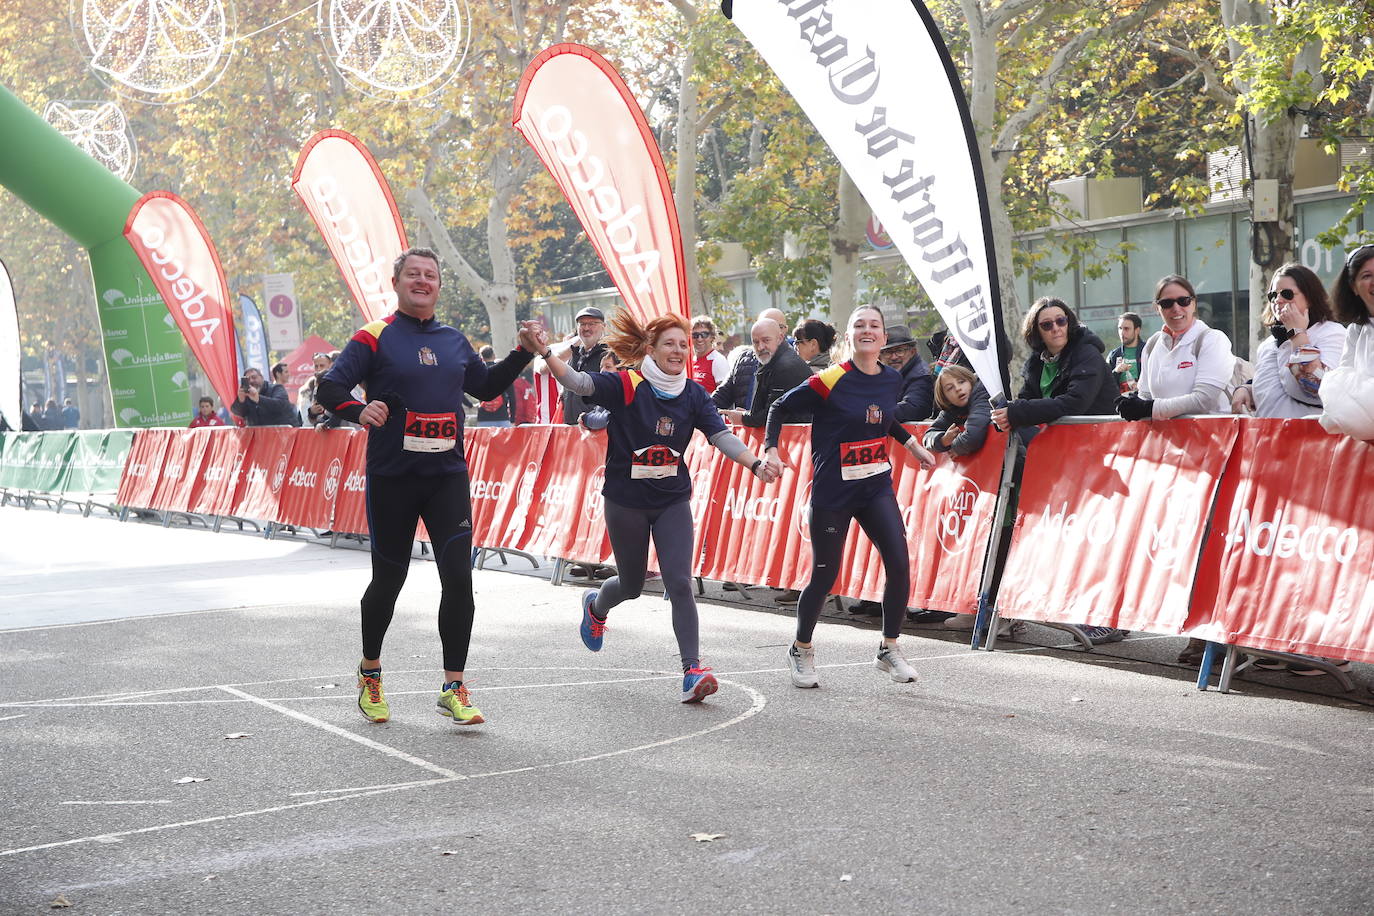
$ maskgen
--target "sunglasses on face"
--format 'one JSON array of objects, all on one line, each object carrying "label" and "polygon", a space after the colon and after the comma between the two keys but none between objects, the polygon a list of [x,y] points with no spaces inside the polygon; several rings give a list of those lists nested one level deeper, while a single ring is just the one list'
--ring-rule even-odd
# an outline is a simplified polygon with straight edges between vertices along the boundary
[{"label": "sunglasses on face", "polygon": [[1195,301],[1194,297],[1185,295],[1174,298],[1162,298],[1156,300],[1156,305],[1162,309],[1171,309],[1175,307],[1187,308]]},{"label": "sunglasses on face", "polygon": [[1067,316],[1062,315],[1052,319],[1046,319],[1038,322],[1039,329],[1044,332],[1049,332],[1053,330],[1057,327],[1066,327],[1068,323]]},{"label": "sunglasses on face", "polygon": [[701,340],[708,339],[712,336],[709,332],[697,332],[693,331],[691,335],[693,339],[697,340]]},{"label": "sunglasses on face", "polygon": [[1280,298],[1286,301],[1293,301],[1296,294],[1294,290],[1290,289],[1283,289],[1281,290],[1270,290],[1267,294],[1267,298],[1270,303],[1274,303],[1276,299]]}]

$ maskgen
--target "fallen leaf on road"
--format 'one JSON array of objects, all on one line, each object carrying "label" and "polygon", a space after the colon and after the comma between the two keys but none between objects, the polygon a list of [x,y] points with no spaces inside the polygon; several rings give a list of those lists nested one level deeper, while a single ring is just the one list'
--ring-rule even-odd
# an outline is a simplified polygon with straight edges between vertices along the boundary
[{"label": "fallen leaf on road", "polygon": [[176,780],[176,784],[186,784],[204,782],[210,779],[207,777],[193,777],[187,776]]},{"label": "fallen leaf on road", "polygon": [[1004,718],[1014,718],[1017,716],[1014,714],[1006,714],[1005,713]]},{"label": "fallen leaf on road", "polygon": [[64,895],[59,894],[50,904],[50,908],[70,908],[73,904],[66,899]]},{"label": "fallen leaf on road", "polygon": [[231,733],[223,736],[224,740],[230,740],[243,739],[251,737],[251,733]]},{"label": "fallen leaf on road", "polygon": [[1083,702],[1083,698],[1079,697],[1074,697],[1070,698],[1070,703],[1079,703]]},{"label": "fallen leaf on road", "polygon": [[340,685],[333,683],[328,684],[320,685],[315,685],[315,689],[319,689],[323,690],[336,688]]},{"label": "fallen leaf on road", "polygon": [[218,875],[211,874],[213,875],[207,875],[203,880],[203,882],[209,882],[216,879]]},{"label": "fallen leaf on road", "polygon": [[459,855],[459,852],[455,850],[445,850],[440,853],[441,856],[454,856]]},{"label": "fallen leaf on road", "polygon": [[852,874],[842,874],[839,880],[842,882],[852,882]]},{"label": "fallen leaf on road", "polygon": [[694,841],[699,843],[708,842],[712,842],[723,837],[727,836],[723,834],[701,833],[694,833],[689,836]]}]

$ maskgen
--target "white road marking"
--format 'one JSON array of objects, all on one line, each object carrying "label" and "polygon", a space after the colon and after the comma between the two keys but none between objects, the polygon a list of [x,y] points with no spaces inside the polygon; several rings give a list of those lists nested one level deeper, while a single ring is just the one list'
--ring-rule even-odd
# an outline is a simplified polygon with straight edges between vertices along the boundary
[{"label": "white road marking", "polygon": [[155,799],[153,800],[77,800],[60,802],[63,805],[76,806],[74,805],[95,806],[118,805],[145,805],[172,804],[173,800]]},{"label": "white road marking", "polygon": [[362,736],[343,728],[281,705],[266,699],[249,694],[227,685],[220,685],[218,689],[245,700],[275,711],[392,757],[405,761],[441,776],[453,780],[467,778],[453,771],[395,748]]},{"label": "white road marking", "polygon": [[27,714],[19,714],[15,715],[0,717],[0,721],[6,721],[26,717]]}]

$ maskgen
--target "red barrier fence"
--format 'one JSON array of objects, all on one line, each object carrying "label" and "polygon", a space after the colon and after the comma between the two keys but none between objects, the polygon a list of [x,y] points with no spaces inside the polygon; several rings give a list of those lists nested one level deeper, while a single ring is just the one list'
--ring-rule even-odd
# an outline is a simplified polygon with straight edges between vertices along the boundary
[{"label": "red barrier fence", "polygon": [[[1129,424],[1053,425],[1033,441],[1026,456],[1010,552],[997,595],[1002,616],[1195,635],[1235,644],[1374,662],[1374,525],[1361,510],[1364,484],[1374,479],[1374,446],[1323,432],[1314,421],[1207,418]],[[248,518],[365,534],[363,479],[365,436],[360,430],[213,429],[136,431],[117,498],[122,505]],[[476,544],[599,564],[612,560],[602,516],[604,435],[562,425],[467,430]],[[791,465],[780,480],[766,485],[697,438],[684,456],[694,477],[692,507],[697,533],[696,574],[715,579],[800,589],[809,576],[809,429],[786,427],[781,446]],[[912,574],[911,606],[972,613],[993,520],[1005,437],[995,432],[980,453],[961,460],[942,455],[935,469],[923,472],[899,449],[894,457],[894,483],[906,523]],[[853,526],[835,593],[877,599],[882,593],[881,565],[867,538]],[[760,431],[744,430],[743,437],[757,450]]]},{"label": "red barrier fence", "polygon": [[[361,431],[272,428],[247,429],[138,430],[119,490],[119,503],[131,507],[248,518],[339,532],[367,533],[362,478],[366,437]],[[613,560],[603,521],[604,435],[565,426],[526,426],[511,428],[476,428],[465,431],[477,546],[512,549],[596,564]],[[692,506],[697,538],[697,574],[716,579],[801,588],[809,576],[809,428],[787,427],[782,446],[793,464],[780,481],[765,485],[697,437],[685,456],[694,480]],[[942,458],[935,471],[923,472],[898,451],[893,463],[898,496],[904,505],[912,563],[912,606],[971,612],[975,608],[979,574],[992,519],[1004,439],[995,435],[979,455],[966,459]],[[836,593],[869,598],[881,597],[882,579],[877,555],[856,524],[851,532]],[[761,430],[744,430],[745,439],[758,450]]]}]

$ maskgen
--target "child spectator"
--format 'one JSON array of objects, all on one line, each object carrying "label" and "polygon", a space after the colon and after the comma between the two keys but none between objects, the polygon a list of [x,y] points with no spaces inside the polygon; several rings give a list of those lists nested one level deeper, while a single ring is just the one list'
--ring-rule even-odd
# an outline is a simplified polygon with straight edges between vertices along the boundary
[{"label": "child spectator", "polygon": [[948,365],[935,382],[935,404],[941,411],[925,435],[924,445],[931,450],[938,452],[949,451],[961,456],[975,453],[984,446],[991,417],[991,409],[988,393],[972,371],[960,365]]}]

